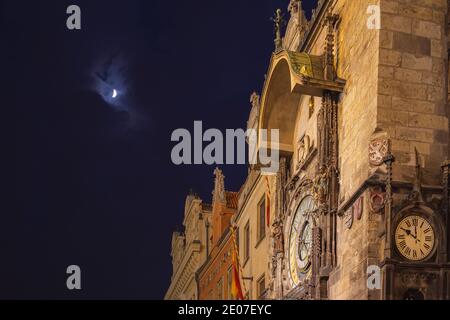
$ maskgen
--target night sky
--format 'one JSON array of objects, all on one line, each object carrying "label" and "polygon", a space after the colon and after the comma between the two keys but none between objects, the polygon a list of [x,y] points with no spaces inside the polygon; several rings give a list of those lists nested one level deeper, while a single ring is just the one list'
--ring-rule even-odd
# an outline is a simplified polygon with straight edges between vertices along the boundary
[{"label": "night sky", "polygon": [[[249,96],[253,90],[261,91],[273,46],[273,24],[269,19],[278,6],[286,11],[289,0],[183,1],[152,0],[84,1],[45,0],[40,1],[2,0],[0,6],[3,63],[2,73],[12,88],[2,100],[2,106],[13,106],[15,118],[14,210],[1,213],[0,258],[0,299],[162,299],[168,287],[172,270],[170,254],[171,233],[182,223],[185,198],[190,188],[199,193],[204,200],[210,202],[215,166],[174,166],[171,161],[171,132],[178,127],[193,132],[193,120],[202,120],[204,128],[245,128],[250,109]],[[248,170],[245,165],[223,166],[227,190],[238,191]],[[72,4],[80,5],[82,12],[82,31],[69,31],[66,27],[66,8]],[[69,291],[66,287],[66,267],[73,264],[82,268],[82,291]],[[110,98],[112,87],[119,92],[117,99]],[[308,12],[315,0],[306,1]]]}]

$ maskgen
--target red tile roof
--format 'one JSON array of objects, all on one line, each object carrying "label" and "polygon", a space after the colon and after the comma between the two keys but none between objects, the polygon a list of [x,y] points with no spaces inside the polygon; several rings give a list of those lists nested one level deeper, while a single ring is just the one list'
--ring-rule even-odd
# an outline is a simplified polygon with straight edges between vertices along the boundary
[{"label": "red tile roof", "polygon": [[226,191],[226,199],[227,207],[233,209],[237,209],[238,205],[238,194],[239,193],[235,192]]}]

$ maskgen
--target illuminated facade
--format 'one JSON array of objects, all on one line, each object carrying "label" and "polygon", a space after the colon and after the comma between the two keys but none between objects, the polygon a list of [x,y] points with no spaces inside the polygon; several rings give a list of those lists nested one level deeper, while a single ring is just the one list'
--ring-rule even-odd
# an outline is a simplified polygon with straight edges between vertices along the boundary
[{"label": "illuminated facade", "polygon": [[[450,299],[449,175],[448,38],[448,0],[411,1],[393,0],[319,0],[311,20],[307,20],[300,1],[292,0],[289,6],[290,17],[285,34],[281,35],[281,14],[275,17],[275,46],[261,95],[252,95],[252,109],[248,123],[249,128],[280,130],[280,168],[277,174],[267,178],[261,175],[258,166],[251,166],[247,180],[239,193],[239,204],[231,222],[238,227],[240,260],[243,268],[242,279],[250,299]],[[269,227],[263,228],[260,224],[267,191],[270,195]],[[367,280],[374,275],[373,282]]]},{"label": "illuminated facade", "polygon": [[207,226],[208,234],[210,231],[210,247],[208,251],[208,258],[196,274],[199,291],[199,300],[225,300],[231,298],[231,277],[232,255],[233,242],[231,234],[231,219],[236,214],[237,204],[237,193],[225,190],[224,176],[221,170],[217,168],[214,173],[215,175],[215,185],[213,193],[211,224]]},{"label": "illuminated facade", "polygon": [[[319,1],[311,21],[305,21],[300,1],[290,1],[291,18],[283,41],[279,43],[272,57],[262,94],[259,121],[260,128],[280,128],[281,167],[276,178],[278,204],[274,223],[283,226],[283,237],[275,236],[271,253],[272,273],[269,297],[276,299],[449,299],[448,226],[448,154],[449,132],[448,107],[447,1],[402,1],[396,0],[364,1]],[[381,22],[381,29],[377,29],[377,22]]]},{"label": "illuminated facade", "polygon": [[208,255],[208,244],[209,238],[206,227],[210,224],[212,214],[211,211],[211,205],[205,203],[196,195],[191,193],[187,196],[185,204],[185,211],[183,224],[184,232],[174,232],[172,236],[172,248],[171,252],[173,267],[173,273],[170,286],[165,296],[166,300],[198,300],[198,286],[195,278],[195,274],[200,267],[205,263]]}]

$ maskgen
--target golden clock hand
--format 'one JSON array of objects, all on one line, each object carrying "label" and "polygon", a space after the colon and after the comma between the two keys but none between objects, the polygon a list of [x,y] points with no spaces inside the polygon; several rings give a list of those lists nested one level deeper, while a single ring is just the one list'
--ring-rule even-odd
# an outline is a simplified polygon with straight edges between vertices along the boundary
[{"label": "golden clock hand", "polygon": [[420,242],[420,240],[417,239],[417,226],[413,227],[415,228],[415,233],[414,237],[416,241],[416,245],[418,241]]},{"label": "golden clock hand", "polygon": [[402,230],[409,236],[413,237],[416,241],[420,242],[419,238],[418,240],[417,237],[417,236],[412,234],[412,231],[410,230],[408,230],[404,228],[399,228]]},{"label": "golden clock hand", "polygon": [[411,230],[407,230],[407,229],[401,227],[400,229],[402,229],[407,235],[412,236]]},{"label": "golden clock hand", "polygon": [[416,241],[417,243],[417,241],[419,242],[421,241],[417,238],[417,234],[415,235],[413,235],[411,231],[409,231],[409,235],[415,239]]}]

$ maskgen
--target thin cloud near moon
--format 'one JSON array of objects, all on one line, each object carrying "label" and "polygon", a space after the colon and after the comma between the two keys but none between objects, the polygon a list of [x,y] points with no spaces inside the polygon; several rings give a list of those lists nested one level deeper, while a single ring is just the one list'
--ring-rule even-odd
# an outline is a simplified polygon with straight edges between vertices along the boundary
[{"label": "thin cloud near moon", "polygon": [[127,97],[128,85],[127,81],[128,75],[127,76],[128,67],[127,62],[121,54],[117,53],[101,58],[94,62],[91,68],[91,72],[94,81],[93,90],[100,94],[104,100],[109,106],[118,111],[125,111],[130,112],[131,110]]}]

